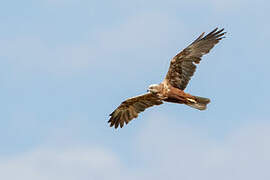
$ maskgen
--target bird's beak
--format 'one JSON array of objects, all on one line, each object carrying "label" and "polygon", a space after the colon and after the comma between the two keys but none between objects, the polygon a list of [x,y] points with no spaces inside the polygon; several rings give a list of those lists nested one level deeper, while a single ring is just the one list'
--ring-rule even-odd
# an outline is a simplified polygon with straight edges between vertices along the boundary
[{"label": "bird's beak", "polygon": [[149,89],[147,89],[147,92],[149,92]]}]

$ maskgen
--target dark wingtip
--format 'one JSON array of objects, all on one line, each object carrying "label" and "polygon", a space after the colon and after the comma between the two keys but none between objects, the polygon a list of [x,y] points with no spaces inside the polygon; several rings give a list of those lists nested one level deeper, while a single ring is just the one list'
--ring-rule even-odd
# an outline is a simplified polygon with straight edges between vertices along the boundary
[{"label": "dark wingtip", "polygon": [[110,127],[117,126],[117,119],[119,115],[118,113],[115,117],[115,111],[113,111],[113,112],[109,114],[110,118],[107,122],[108,122]]},{"label": "dark wingtip", "polygon": [[223,28],[219,30],[221,32],[225,29]]},{"label": "dark wingtip", "polygon": [[203,39],[210,39],[214,38],[218,40],[220,40],[224,38],[225,37],[221,37],[227,33],[222,31],[224,31],[224,28],[223,28],[219,30],[218,31],[218,27],[216,27],[216,28],[206,35]]},{"label": "dark wingtip", "polygon": [[218,27],[217,27],[208,34],[214,34],[218,29]]},{"label": "dark wingtip", "polygon": [[115,111],[114,111],[110,113],[109,116],[112,116],[113,115]]},{"label": "dark wingtip", "polygon": [[211,32],[214,32],[218,30],[218,27],[217,27]]}]

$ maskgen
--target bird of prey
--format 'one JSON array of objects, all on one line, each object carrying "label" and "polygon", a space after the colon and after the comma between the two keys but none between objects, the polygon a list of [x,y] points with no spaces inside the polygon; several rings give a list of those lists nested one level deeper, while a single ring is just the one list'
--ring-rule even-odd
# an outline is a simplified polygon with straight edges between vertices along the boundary
[{"label": "bird of prey", "polygon": [[145,94],[130,98],[124,101],[110,114],[110,118],[108,122],[112,128],[113,125],[115,128],[122,127],[127,124],[133,119],[137,117],[139,113],[150,107],[163,104],[163,102],[169,102],[188,105],[199,110],[205,110],[207,105],[210,101],[210,99],[202,97],[192,95],[184,92],[184,88],[185,89],[190,79],[193,75],[196,69],[196,64],[199,64],[201,59],[203,55],[208,53],[224,36],[226,32],[222,31],[225,29],[218,30],[218,27],[211,32],[204,36],[204,32],[193,42],[187,47],[179,53],[174,57],[172,59],[170,63],[169,69],[165,78],[160,84],[153,84],[149,86],[146,94]]}]

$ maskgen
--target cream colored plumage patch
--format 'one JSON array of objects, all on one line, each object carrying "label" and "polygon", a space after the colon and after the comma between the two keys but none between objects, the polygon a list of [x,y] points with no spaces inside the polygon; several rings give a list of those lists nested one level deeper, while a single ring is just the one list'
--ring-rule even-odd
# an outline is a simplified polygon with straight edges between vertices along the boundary
[{"label": "cream colored plumage patch", "polygon": [[189,98],[186,99],[189,100],[191,102],[195,103],[197,102],[193,99]]}]

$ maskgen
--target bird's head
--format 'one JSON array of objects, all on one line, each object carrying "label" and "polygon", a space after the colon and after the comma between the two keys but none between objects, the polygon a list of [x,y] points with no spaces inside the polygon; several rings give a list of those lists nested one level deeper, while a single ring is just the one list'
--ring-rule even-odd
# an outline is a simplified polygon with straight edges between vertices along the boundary
[{"label": "bird's head", "polygon": [[149,86],[147,92],[150,92],[155,94],[159,92],[160,88],[161,87],[157,84],[153,84]]}]

